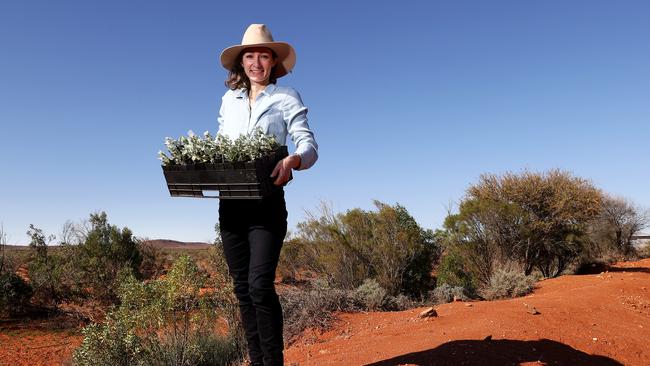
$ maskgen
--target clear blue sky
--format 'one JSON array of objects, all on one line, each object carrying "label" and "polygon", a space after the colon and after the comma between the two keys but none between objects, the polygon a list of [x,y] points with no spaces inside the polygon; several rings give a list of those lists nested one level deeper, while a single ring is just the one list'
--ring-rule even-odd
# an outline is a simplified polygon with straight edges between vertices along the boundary
[{"label": "clear blue sky", "polygon": [[404,205],[424,228],[439,228],[450,203],[457,202],[482,173],[560,168],[592,180],[596,186],[649,208],[650,164],[650,4],[646,1],[402,1],[385,2],[311,1],[111,1],[3,1],[0,5],[0,154],[0,219],[11,243],[27,244],[26,231],[30,222],[56,236],[66,220],[78,221],[97,211],[106,210],[110,223],[131,228],[136,236],[191,241],[213,240],[218,201],[210,199],[170,198],[157,157],[165,137],[218,129],[216,120],[226,75],[217,58],[223,48],[238,43],[249,23],[267,23],[276,39],[293,44],[298,56],[294,72],[278,82],[298,89],[309,111],[310,122],[320,146],[320,159],[312,169],[297,173],[287,192],[290,228],[305,218],[304,210],[314,211],[322,200],[330,202],[338,212],[355,207],[371,209],[373,199]]}]

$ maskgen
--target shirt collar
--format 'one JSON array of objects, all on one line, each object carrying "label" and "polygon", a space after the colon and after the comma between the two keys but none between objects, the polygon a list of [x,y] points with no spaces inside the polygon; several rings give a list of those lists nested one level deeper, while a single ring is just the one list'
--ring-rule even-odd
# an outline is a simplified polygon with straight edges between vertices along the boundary
[{"label": "shirt collar", "polygon": [[[274,84],[270,84],[266,86],[264,90],[262,90],[261,94],[265,94],[269,96],[271,96],[277,88],[278,87]],[[243,88],[239,88],[241,89],[237,89],[237,93],[236,97],[238,98],[242,98],[247,95],[247,89]]]},{"label": "shirt collar", "polygon": [[277,87],[275,84],[271,84],[270,82],[270,84],[265,87],[265,88],[261,93],[269,96],[273,94]]}]

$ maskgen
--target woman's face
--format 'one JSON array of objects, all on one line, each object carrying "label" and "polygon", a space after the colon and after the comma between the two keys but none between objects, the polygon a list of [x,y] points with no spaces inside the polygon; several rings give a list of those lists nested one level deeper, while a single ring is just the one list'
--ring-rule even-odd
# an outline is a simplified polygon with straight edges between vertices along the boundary
[{"label": "woman's face", "polygon": [[241,64],[244,69],[245,73],[251,82],[253,84],[268,85],[272,69],[276,65],[276,61],[273,57],[273,53],[270,49],[263,47],[255,47],[253,48],[249,48],[244,51]]}]

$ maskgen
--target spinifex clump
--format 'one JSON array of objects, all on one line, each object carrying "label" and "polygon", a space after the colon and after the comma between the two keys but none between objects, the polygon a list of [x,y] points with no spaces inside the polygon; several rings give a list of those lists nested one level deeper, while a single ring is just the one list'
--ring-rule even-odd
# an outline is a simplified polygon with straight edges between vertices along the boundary
[{"label": "spinifex clump", "polygon": [[279,145],[273,136],[267,136],[258,128],[250,135],[242,135],[233,141],[226,136],[220,135],[214,137],[207,131],[204,133],[202,138],[189,131],[188,136],[181,136],[178,140],[168,137],[164,141],[168,149],[169,155],[163,151],[159,151],[159,158],[164,166],[203,163],[221,163],[228,162],[233,163],[251,161],[262,157],[278,149]]}]

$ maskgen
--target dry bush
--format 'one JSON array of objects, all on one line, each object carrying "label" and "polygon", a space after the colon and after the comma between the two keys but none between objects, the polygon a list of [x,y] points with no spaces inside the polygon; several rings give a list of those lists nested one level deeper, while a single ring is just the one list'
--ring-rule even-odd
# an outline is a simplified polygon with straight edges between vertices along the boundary
[{"label": "dry bush", "polygon": [[409,297],[402,294],[395,296],[389,296],[386,300],[383,306],[382,310],[391,311],[399,311],[406,310],[422,306],[424,305],[426,299],[418,300],[414,300]]},{"label": "dry bush", "polygon": [[429,301],[430,301],[436,304],[448,303],[456,300],[465,301],[469,299],[468,292],[464,287],[460,286],[453,286],[444,282],[443,284],[437,287],[429,293]]},{"label": "dry bush", "polygon": [[484,299],[489,300],[518,297],[523,296],[531,292],[534,288],[536,280],[533,276],[525,275],[520,267],[514,264],[508,263],[497,268],[487,284],[479,289],[479,293]]},{"label": "dry bush", "polygon": [[284,337],[289,344],[293,343],[305,329],[327,330],[335,318],[335,312],[386,311],[396,311],[408,309],[422,305],[421,302],[414,301],[405,295],[391,296],[373,279],[368,279],[356,289],[346,290],[333,287],[322,279],[310,281],[308,288],[295,288],[283,292],[280,296],[283,310],[284,322]]},{"label": "dry bush", "polygon": [[284,323],[284,340],[290,344],[294,342],[304,330],[309,328],[323,330],[328,328],[334,318],[334,312],[339,311],[356,311],[360,309],[356,304],[349,291],[330,287],[326,282],[322,281],[314,281],[308,289],[294,289],[283,292],[280,296],[283,311]]},{"label": "dry bush", "polygon": [[384,308],[388,302],[389,296],[386,290],[382,288],[376,280],[372,279],[366,279],[358,288],[354,290],[353,295],[355,299],[358,303],[362,304],[365,309],[371,311],[376,311]]},{"label": "dry bush", "polygon": [[632,202],[624,198],[605,195],[603,200],[600,214],[591,222],[589,229],[590,238],[595,248],[594,258],[599,258],[607,255],[612,256],[616,256],[621,259],[636,255],[633,243],[632,238],[640,232],[650,224],[650,212],[634,205]]}]

